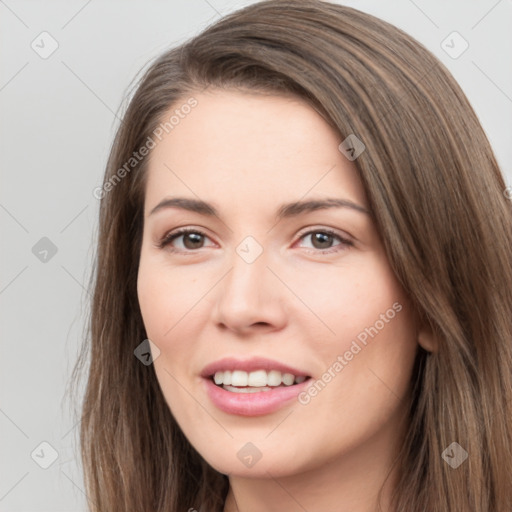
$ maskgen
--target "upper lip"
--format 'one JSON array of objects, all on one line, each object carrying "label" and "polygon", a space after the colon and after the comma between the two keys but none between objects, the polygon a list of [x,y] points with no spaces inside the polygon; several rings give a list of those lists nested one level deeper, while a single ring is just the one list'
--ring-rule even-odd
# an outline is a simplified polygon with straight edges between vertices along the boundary
[{"label": "upper lip", "polygon": [[227,357],[216,361],[209,364],[204,367],[200,375],[203,377],[208,378],[212,376],[218,371],[223,371],[240,370],[248,372],[259,370],[264,370],[268,371],[275,370],[284,373],[292,374],[297,377],[300,376],[308,377],[308,374],[294,367],[281,363],[281,362],[260,357],[256,357],[248,359],[239,359],[231,357]]}]

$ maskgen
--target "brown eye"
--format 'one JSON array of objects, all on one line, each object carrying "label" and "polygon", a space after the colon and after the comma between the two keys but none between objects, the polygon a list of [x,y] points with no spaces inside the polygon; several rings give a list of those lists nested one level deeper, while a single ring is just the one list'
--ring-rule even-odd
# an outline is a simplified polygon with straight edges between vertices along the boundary
[{"label": "brown eye", "polygon": [[316,249],[325,249],[329,248],[333,241],[333,235],[321,232],[317,232],[311,235],[311,240]]},{"label": "brown eye", "polygon": [[[184,252],[191,251],[202,248],[204,245],[204,239],[208,237],[203,233],[199,231],[191,229],[183,229],[167,235],[159,242],[159,248],[163,248],[169,245],[172,245],[172,251],[182,251]],[[182,240],[181,247],[176,247],[172,242],[181,238]]]},{"label": "brown eye", "polygon": [[196,249],[200,247],[203,242],[202,238],[204,237],[201,234],[193,232],[191,232],[183,235],[183,240],[184,246],[188,249]]},{"label": "brown eye", "polygon": [[[316,230],[312,230],[302,235],[301,240],[310,238],[313,249],[316,249],[321,252],[330,253],[345,249],[354,244],[349,240],[345,239],[333,231],[326,229],[318,229]],[[333,245],[333,241],[337,239],[340,242]]]}]

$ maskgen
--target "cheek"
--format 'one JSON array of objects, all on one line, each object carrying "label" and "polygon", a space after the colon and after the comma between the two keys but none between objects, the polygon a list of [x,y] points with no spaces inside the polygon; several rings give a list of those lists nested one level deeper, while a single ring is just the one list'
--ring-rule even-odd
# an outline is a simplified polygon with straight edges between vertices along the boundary
[{"label": "cheek", "polygon": [[[314,410],[320,421],[328,421],[329,414],[349,432],[353,416],[347,419],[346,410],[353,411],[370,430],[375,429],[392,414],[394,409],[409,390],[411,373],[417,349],[414,315],[405,293],[385,260],[377,255],[370,255],[361,267],[348,266],[335,272],[327,268],[324,278],[317,274],[316,282],[325,284],[314,289],[315,293],[309,293],[311,307],[320,313],[322,321],[331,329],[331,334],[310,338],[310,344],[319,359],[322,374],[316,376],[320,381],[317,387],[318,395],[311,396],[310,410]],[[310,397],[304,396],[304,403],[310,403]]]},{"label": "cheek", "polygon": [[192,307],[200,295],[198,290],[191,291],[191,280],[185,278],[179,272],[167,269],[160,263],[153,261],[142,254],[138,272],[137,289],[139,304],[147,336],[160,350],[159,356],[154,360],[153,368],[167,404],[182,428],[185,421],[185,425],[193,425],[194,416],[189,413],[195,409],[190,397],[179,384],[185,382],[187,377],[184,373],[193,348],[193,343],[184,343],[183,340],[190,340],[194,337],[189,316],[193,314]]},{"label": "cheek", "polygon": [[139,305],[148,337],[153,336],[155,340],[168,345],[179,330],[180,336],[185,335],[188,328],[191,324],[190,319],[194,314],[194,306],[207,290],[206,283],[198,280],[193,273],[174,268],[168,266],[158,258],[147,256],[143,252],[138,271],[137,288]]},{"label": "cheek", "polygon": [[315,350],[320,354],[342,353],[349,349],[353,340],[359,340],[363,345],[377,332],[388,332],[392,323],[396,323],[397,318],[404,315],[398,311],[405,307],[406,298],[402,289],[387,263],[380,255],[368,253],[355,262],[341,266],[319,265],[314,274],[296,272],[294,280],[297,295],[304,298],[304,302],[308,305],[317,318],[316,322],[323,330],[322,335],[309,338],[311,343],[315,344]]},{"label": "cheek", "polygon": [[138,300],[147,336],[160,349],[160,354],[154,361],[154,370],[166,401],[178,421],[194,421],[195,403],[185,389],[193,376],[190,363],[197,354],[197,346],[195,340],[199,339],[204,319],[204,310],[199,303],[212,285],[204,277],[205,272],[200,272],[194,269],[194,265],[173,268],[166,263],[164,255],[152,255],[143,252],[140,260],[137,283]]},{"label": "cheek", "polygon": [[148,337],[155,340],[160,338],[166,331],[164,319],[166,318],[165,312],[172,304],[167,303],[171,300],[172,294],[166,294],[166,285],[164,280],[158,278],[158,273],[152,269],[149,265],[145,265],[141,262],[139,269],[137,285],[138,300],[143,320]]},{"label": "cheek", "polygon": [[346,316],[336,324],[339,334],[335,343],[329,344],[329,349],[317,347],[322,353],[324,372],[318,379],[326,384],[319,383],[318,387],[322,396],[314,406],[320,409],[316,412],[325,411],[325,404],[332,404],[331,414],[349,431],[353,417],[346,417],[346,410],[352,411],[369,430],[377,429],[382,423],[387,421],[409,392],[412,369],[417,351],[416,333],[413,312],[406,297],[395,288],[393,293],[389,295],[383,291],[379,298],[366,306],[355,301],[350,310],[353,314],[352,318]]}]

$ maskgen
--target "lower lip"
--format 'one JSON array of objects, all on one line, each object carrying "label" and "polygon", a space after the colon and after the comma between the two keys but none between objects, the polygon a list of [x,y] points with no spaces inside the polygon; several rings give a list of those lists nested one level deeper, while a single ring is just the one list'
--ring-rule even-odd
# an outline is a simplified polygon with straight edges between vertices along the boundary
[{"label": "lower lip", "polygon": [[204,378],[206,391],[211,400],[218,408],[227,413],[244,416],[255,416],[269,414],[281,408],[299,394],[309,384],[310,378],[301,383],[290,386],[281,386],[269,391],[263,391],[251,393],[239,393],[227,391],[220,386],[216,385],[210,378]]}]

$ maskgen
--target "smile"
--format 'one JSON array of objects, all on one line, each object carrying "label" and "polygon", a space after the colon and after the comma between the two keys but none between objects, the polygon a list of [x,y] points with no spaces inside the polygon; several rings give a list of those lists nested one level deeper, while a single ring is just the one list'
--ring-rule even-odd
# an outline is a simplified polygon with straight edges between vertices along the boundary
[{"label": "smile", "polygon": [[250,372],[239,370],[229,371],[231,370],[218,371],[214,374],[213,379],[216,385],[220,386],[225,390],[237,393],[251,393],[263,391],[270,391],[275,387],[290,386],[304,382],[308,378],[305,376],[296,376],[290,373],[283,373],[277,370],[272,370],[268,371],[261,369]]}]

